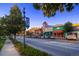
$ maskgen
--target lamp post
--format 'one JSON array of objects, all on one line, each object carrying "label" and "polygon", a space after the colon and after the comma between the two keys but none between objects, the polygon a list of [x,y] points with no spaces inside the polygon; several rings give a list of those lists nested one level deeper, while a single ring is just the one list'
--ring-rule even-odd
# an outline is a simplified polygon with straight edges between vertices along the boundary
[{"label": "lamp post", "polygon": [[25,28],[26,30],[25,25],[25,8],[23,8],[23,14],[24,26],[24,53],[25,51]]},{"label": "lamp post", "polygon": [[30,23],[29,18],[25,16],[25,12],[26,14],[25,9],[24,7],[23,10],[23,14],[24,26],[24,53],[25,51],[25,38],[26,34],[25,36],[26,32],[25,29],[28,29],[30,27]]}]

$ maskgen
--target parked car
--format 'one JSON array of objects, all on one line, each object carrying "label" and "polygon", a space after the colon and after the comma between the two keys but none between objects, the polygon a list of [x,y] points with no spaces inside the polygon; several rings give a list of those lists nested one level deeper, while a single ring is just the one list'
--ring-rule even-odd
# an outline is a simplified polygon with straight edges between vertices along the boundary
[{"label": "parked car", "polygon": [[70,40],[76,40],[78,38],[74,35],[68,35],[66,38]]}]

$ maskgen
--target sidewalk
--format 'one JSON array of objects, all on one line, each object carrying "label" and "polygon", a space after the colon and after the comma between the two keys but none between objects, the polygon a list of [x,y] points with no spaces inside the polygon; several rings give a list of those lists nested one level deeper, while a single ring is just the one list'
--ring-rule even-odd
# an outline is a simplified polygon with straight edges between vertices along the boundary
[{"label": "sidewalk", "polygon": [[10,41],[12,40],[7,39],[5,42],[5,43],[0,53],[0,56],[19,56],[19,54],[16,50],[12,42]]}]

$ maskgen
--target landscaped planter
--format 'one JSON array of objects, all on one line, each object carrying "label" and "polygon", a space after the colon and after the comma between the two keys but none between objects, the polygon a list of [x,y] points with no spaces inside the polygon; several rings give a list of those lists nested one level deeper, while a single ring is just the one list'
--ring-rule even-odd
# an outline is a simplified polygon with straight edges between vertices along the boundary
[{"label": "landscaped planter", "polygon": [[15,42],[13,39],[12,41],[14,44],[17,50],[20,54],[20,55],[25,56],[46,56],[50,55],[44,52],[31,47],[27,45],[25,45],[25,49],[24,50],[24,45],[20,42],[15,40]]}]

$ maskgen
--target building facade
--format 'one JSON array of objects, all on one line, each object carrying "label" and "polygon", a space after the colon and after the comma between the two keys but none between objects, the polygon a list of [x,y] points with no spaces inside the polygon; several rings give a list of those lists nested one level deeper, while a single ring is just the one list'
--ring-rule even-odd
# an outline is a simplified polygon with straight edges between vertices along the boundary
[{"label": "building facade", "polygon": [[40,38],[41,38],[43,32],[42,28],[39,28],[35,30],[35,37]]},{"label": "building facade", "polygon": [[48,25],[47,22],[43,22],[43,27],[42,25],[43,33],[43,37],[46,38],[52,38],[52,26]]},{"label": "building facade", "polygon": [[77,40],[79,40],[79,24],[72,24],[73,28],[71,32],[70,30],[69,34],[68,32],[67,35],[71,35],[75,37],[76,37]]},{"label": "building facade", "polygon": [[61,39],[68,38],[66,37],[70,35],[70,39],[71,37],[72,39],[74,39],[72,38],[79,39],[79,24],[72,24],[72,30],[69,32],[65,32],[64,29],[65,31],[64,26],[65,25],[61,25],[60,24],[53,26],[52,30],[53,28],[52,36],[55,38],[60,38]]},{"label": "building facade", "polygon": [[53,26],[52,30],[53,28],[52,34],[53,38],[60,38],[61,39],[65,37],[64,30],[64,26],[59,24],[54,26]]},{"label": "building facade", "polygon": [[50,38],[63,39],[68,38],[66,37],[71,36],[71,38],[76,37],[76,39],[79,39],[79,24],[72,24],[72,30],[69,32],[65,32],[65,30],[64,25],[60,24],[59,24],[52,26],[48,25],[48,23],[47,22],[43,22],[42,27],[40,28],[31,28],[33,29],[29,31],[33,33],[31,33],[32,37],[42,38],[40,37],[46,38]]}]

